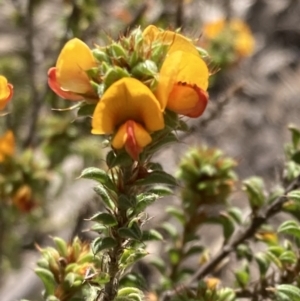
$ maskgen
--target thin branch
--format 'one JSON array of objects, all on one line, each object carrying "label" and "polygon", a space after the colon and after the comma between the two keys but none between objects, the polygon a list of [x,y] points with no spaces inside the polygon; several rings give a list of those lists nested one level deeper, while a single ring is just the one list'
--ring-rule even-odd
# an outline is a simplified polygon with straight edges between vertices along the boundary
[{"label": "thin branch", "polygon": [[184,25],[183,19],[184,13],[183,4],[183,0],[176,0],[178,1],[177,5],[176,16],[176,28],[182,28]]},{"label": "thin branch", "polygon": [[253,237],[259,228],[264,224],[272,217],[278,213],[279,213],[282,208],[283,204],[287,201],[286,195],[291,191],[296,189],[300,187],[300,175],[285,189],[284,195],[279,197],[263,211],[252,218],[250,225],[246,229],[242,230],[236,234],[230,242],[226,245],[209,261],[205,264],[198,270],[192,276],[188,281],[179,287],[171,291],[165,293],[162,300],[166,301],[176,294],[183,292],[195,282],[201,279],[210,273],[231,253],[242,243],[249,239]]}]

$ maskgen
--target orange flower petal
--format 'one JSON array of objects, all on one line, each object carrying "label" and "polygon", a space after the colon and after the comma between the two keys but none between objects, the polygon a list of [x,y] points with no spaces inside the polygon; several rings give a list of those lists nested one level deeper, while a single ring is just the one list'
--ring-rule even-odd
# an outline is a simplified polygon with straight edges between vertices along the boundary
[{"label": "orange flower petal", "polygon": [[125,145],[125,148],[128,153],[134,160],[138,160],[138,157],[143,148],[150,143],[151,143],[152,139],[149,133],[139,124],[131,120],[129,120],[121,126],[118,130],[112,142],[112,146],[117,149],[122,149]]},{"label": "orange flower petal", "polygon": [[53,67],[49,69],[48,74],[48,84],[51,89],[61,98],[70,100],[77,101],[83,100],[83,98],[82,96],[69,91],[62,90],[60,86],[57,81],[56,74],[56,69],[57,68]]},{"label": "orange flower petal", "polygon": [[[196,86],[205,92],[208,86],[208,82],[209,72],[207,66],[204,62],[199,55],[195,55],[181,51],[176,51],[167,56],[162,66],[160,71],[158,85],[155,93],[157,97],[160,102],[163,109],[166,108],[169,100],[170,94],[176,84],[180,83],[185,83],[191,86]],[[183,104],[181,105],[184,106],[185,99],[182,99]]]},{"label": "orange flower petal", "polygon": [[13,87],[12,85],[8,83],[7,79],[3,76],[0,75],[0,110],[3,110],[12,97],[13,93]]},{"label": "orange flower petal", "polygon": [[133,120],[143,126],[149,132],[160,130],[164,127],[164,123],[162,111],[159,102],[148,87],[136,79],[132,78],[123,78],[111,85],[104,94],[102,98],[98,103],[94,112],[92,123],[92,134],[112,134],[118,126],[129,120]]},{"label": "orange flower petal", "polygon": [[183,115],[194,118],[201,116],[205,109],[208,101],[208,97],[207,93],[196,86],[182,85],[184,84],[180,83],[175,85],[169,96],[169,100],[167,106],[168,109],[177,113]]},{"label": "orange flower petal", "polygon": [[0,162],[2,162],[8,157],[12,156],[15,150],[15,140],[13,132],[10,130],[9,130],[1,137],[0,138]]},{"label": "orange flower petal", "polygon": [[57,80],[60,86],[64,90],[71,91],[76,93],[85,94],[93,93],[93,91],[89,78],[86,73],[86,71],[92,68],[97,66],[96,62],[89,47],[85,43],[78,39],[74,38],[66,43],[59,56],[56,65],[56,72]]}]

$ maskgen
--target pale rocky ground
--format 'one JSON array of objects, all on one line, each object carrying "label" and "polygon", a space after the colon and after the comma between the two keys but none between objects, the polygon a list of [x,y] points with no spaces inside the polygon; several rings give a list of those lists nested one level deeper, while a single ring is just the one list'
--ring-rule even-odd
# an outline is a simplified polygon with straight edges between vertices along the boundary
[{"label": "pale rocky ground", "polygon": [[[300,1],[292,0],[234,0],[232,4],[232,15],[244,18],[253,30],[256,40],[256,50],[253,56],[226,74],[218,89],[212,92],[208,112],[229,87],[243,80],[245,84],[243,91],[233,96],[220,116],[192,136],[187,137],[182,143],[159,154],[157,158],[169,172],[173,173],[181,156],[190,145],[205,144],[223,149],[226,154],[235,158],[239,163],[237,171],[241,179],[253,175],[264,176],[269,187],[273,187],[280,179],[283,162],[283,144],[289,140],[287,124],[291,123],[300,124]],[[64,11],[60,0],[54,0],[40,7],[40,12],[36,19],[36,64],[41,66],[39,71],[41,78],[45,80],[44,60],[51,50],[50,46],[61,28],[54,20],[58,20]],[[39,281],[32,271],[37,257],[36,252],[27,252],[24,256],[24,267],[8,276],[0,292],[0,301],[13,301],[23,298],[38,300],[37,293],[40,289]],[[1,1],[0,24],[1,32],[0,55],[22,49],[26,44],[23,30],[15,31],[8,21],[14,9],[12,3],[18,1]],[[193,25],[185,30],[196,36],[200,35],[202,22],[220,15],[225,12],[221,0],[189,1],[185,8],[185,19],[194,20]],[[86,182],[76,182],[56,201],[61,203],[60,216],[70,213],[70,209],[76,211],[88,199],[92,198],[91,184]],[[111,16],[115,8],[126,5],[128,1],[99,1],[101,8],[101,17],[96,25],[107,32],[116,32],[124,29],[124,24],[116,22]],[[163,9],[168,13],[174,13],[176,8],[173,0],[165,1],[152,0],[146,15],[150,23],[160,15]],[[160,201],[148,211],[155,224],[165,219],[164,208],[167,203],[177,203],[175,198]],[[243,207],[244,196],[238,187],[233,201]],[[210,232],[209,243],[216,248],[220,243],[216,234]],[[157,246],[151,245],[150,252],[158,252]],[[63,233],[63,237],[68,237],[69,233]],[[73,162],[67,168],[73,168]],[[72,214],[66,218],[72,220]],[[164,7],[163,2],[167,2]]]}]

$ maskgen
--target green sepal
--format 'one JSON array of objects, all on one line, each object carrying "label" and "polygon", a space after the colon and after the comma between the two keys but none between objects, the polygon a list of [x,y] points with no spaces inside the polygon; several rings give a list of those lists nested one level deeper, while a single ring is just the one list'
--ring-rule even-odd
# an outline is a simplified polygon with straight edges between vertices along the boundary
[{"label": "green sepal", "polygon": [[125,77],[131,77],[129,73],[124,69],[119,67],[113,67],[115,68],[111,68],[105,75],[103,82],[105,86],[105,90],[111,86],[112,84],[121,79]]},{"label": "green sepal", "polygon": [[107,47],[107,52],[112,56],[116,58],[124,57],[125,58],[127,57],[127,53],[125,49],[120,45],[120,44],[115,43],[111,44],[111,45]]},{"label": "green sepal", "polygon": [[105,212],[101,212],[97,213],[87,220],[99,223],[103,225],[112,227],[113,226],[117,225],[117,221],[115,217],[111,214]]},{"label": "green sepal", "polygon": [[144,61],[139,63],[134,66],[131,71],[132,75],[137,78],[144,78],[150,76],[155,76],[158,72],[157,66],[156,66],[155,62],[154,62],[150,60],[146,60]]},{"label": "green sepal", "polygon": [[106,237],[102,238],[103,237],[99,237],[92,241],[91,247],[93,254],[96,254],[103,250],[112,248],[116,246],[117,244],[117,243],[114,239],[110,237]]},{"label": "green sepal", "polygon": [[94,180],[108,188],[112,190],[116,189],[115,188],[115,186],[108,175],[107,172],[101,169],[93,167],[89,167],[89,168],[84,169],[79,177],[80,178],[82,178]]},{"label": "green sepal", "polygon": [[65,257],[69,256],[68,255],[68,246],[66,242],[61,238],[57,237],[54,237],[52,238],[57,249],[60,255],[60,256]]},{"label": "green sepal", "polygon": [[97,49],[93,49],[92,52],[93,56],[101,63],[105,62],[110,63],[111,63],[110,57],[109,56],[106,52],[96,48]]},{"label": "green sepal", "polygon": [[36,267],[35,272],[41,280],[42,281],[45,288],[45,290],[46,296],[53,295],[55,291],[56,283],[54,276],[49,270],[42,268],[37,268]]}]

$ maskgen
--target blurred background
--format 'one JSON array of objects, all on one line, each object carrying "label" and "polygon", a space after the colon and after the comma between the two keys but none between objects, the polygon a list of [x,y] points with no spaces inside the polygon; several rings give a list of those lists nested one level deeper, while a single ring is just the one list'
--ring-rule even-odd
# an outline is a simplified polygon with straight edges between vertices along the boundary
[{"label": "blurred background", "polygon": [[[35,244],[43,246],[51,244],[50,235],[57,235],[69,240],[75,236],[88,237],[82,230],[89,226],[82,220],[88,217],[100,206],[92,191],[93,182],[76,179],[85,166],[103,166],[103,156],[106,152],[99,137],[90,135],[90,119],[77,117],[76,111],[71,108],[75,103],[58,98],[47,86],[47,70],[55,65],[56,59],[65,42],[74,37],[80,38],[92,48],[94,44],[103,45],[110,39],[117,39],[121,35],[138,26],[145,27],[150,24],[172,29],[181,28],[182,32],[197,41],[198,45],[210,48],[212,52],[208,61],[212,75],[209,107],[202,117],[191,122],[192,129],[190,133],[180,134],[181,142],[175,149],[171,146],[157,156],[156,161],[161,162],[168,172],[175,172],[180,159],[189,146],[204,145],[221,149],[238,162],[237,173],[241,179],[253,175],[263,176],[270,189],[280,181],[284,155],[283,143],[289,140],[287,125],[292,123],[299,125],[300,101],[300,2],[292,0],[131,0],[125,1],[85,0],[0,0],[0,71],[14,86],[14,96],[0,120],[2,137],[10,129],[14,134],[15,143],[13,155],[0,165],[0,301],[12,301],[22,299],[40,300],[41,283],[33,271],[38,255]],[[231,37],[222,41],[230,41],[228,46],[233,52],[233,57],[223,57],[222,49],[209,43],[209,34],[205,31],[206,25],[221,19],[233,20],[238,19],[248,24],[246,32],[254,39],[250,52],[242,56],[234,53]],[[167,203],[176,203],[176,197],[158,201],[150,210],[154,224],[165,219],[164,208]],[[232,202],[243,208],[243,195],[237,186]],[[209,241],[213,248],[218,246],[218,234],[211,235]],[[149,245],[149,253],[160,253],[158,245]]]}]

